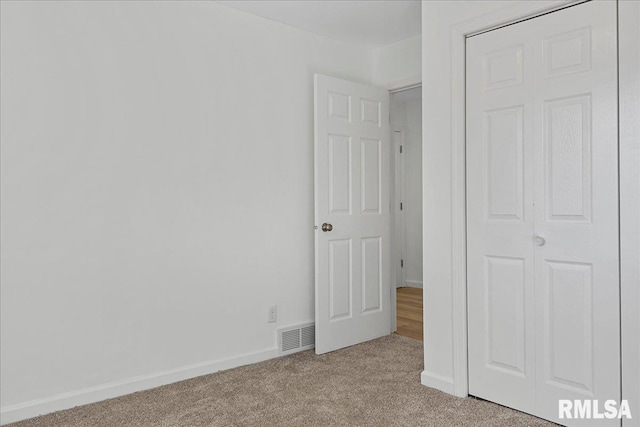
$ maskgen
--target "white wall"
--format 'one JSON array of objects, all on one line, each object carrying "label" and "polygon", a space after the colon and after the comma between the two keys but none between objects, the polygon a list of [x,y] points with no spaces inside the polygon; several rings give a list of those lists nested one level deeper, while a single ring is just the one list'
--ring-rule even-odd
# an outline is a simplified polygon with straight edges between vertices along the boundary
[{"label": "white wall", "polygon": [[[372,80],[371,52],[209,2],[1,2],[2,165],[1,409],[4,422],[276,355],[275,327],[313,320],[313,173],[312,76],[316,71],[364,82]],[[278,304],[278,324],[266,324],[268,305]]]},{"label": "white wall", "polygon": [[640,425],[640,199],[640,38],[640,1],[620,2],[618,6],[620,43],[619,48],[620,104],[620,164],[621,184],[620,197],[622,209],[620,218],[621,236],[620,245],[621,249],[622,347],[622,369],[623,375],[622,386],[623,398],[628,399],[634,419],[624,421],[623,426],[628,427]]},{"label": "white wall", "polygon": [[421,87],[402,92],[392,95],[392,124],[393,130],[401,130],[404,135],[403,151],[405,170],[403,207],[406,231],[405,239],[406,245],[404,257],[404,263],[405,283],[396,282],[401,286],[422,287],[423,274],[422,263],[422,131],[422,112]]},{"label": "white wall", "polygon": [[[458,173],[453,169],[452,155],[455,149],[454,117],[452,113],[452,99],[463,93],[453,84],[452,67],[452,28],[485,22],[488,15],[496,12],[500,22],[508,22],[513,11],[544,10],[564,2],[466,1],[452,2],[423,2],[422,38],[423,56],[423,170],[424,313],[425,369],[422,375],[422,383],[458,395],[466,395],[466,340],[454,341],[454,337],[465,337],[464,322],[457,322],[460,318],[454,296],[457,288],[452,276],[459,276],[457,260],[453,259],[455,231],[452,224],[453,206],[452,177]],[[638,289],[640,274],[637,265],[640,258],[640,225],[638,221],[640,209],[640,139],[637,120],[640,92],[638,78],[640,43],[637,33],[640,26],[640,15],[637,2],[619,2],[620,30],[620,49],[621,137],[620,152],[621,236],[623,315],[623,398],[633,399],[636,409],[640,407],[637,384],[640,377],[640,369],[638,360],[640,328],[640,301]]]},{"label": "white wall", "polygon": [[421,35],[418,35],[393,44],[376,49],[373,52],[374,69],[373,76],[373,82],[380,86],[392,89],[415,84],[421,82],[422,76],[422,60]]}]

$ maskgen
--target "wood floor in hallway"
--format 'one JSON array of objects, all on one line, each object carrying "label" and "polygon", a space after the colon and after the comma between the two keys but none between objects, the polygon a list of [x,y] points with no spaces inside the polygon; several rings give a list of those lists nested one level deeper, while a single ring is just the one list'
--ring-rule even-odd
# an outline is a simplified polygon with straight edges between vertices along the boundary
[{"label": "wood floor in hallway", "polygon": [[423,290],[418,288],[403,287],[405,288],[397,288],[397,327],[396,334],[423,341]]}]

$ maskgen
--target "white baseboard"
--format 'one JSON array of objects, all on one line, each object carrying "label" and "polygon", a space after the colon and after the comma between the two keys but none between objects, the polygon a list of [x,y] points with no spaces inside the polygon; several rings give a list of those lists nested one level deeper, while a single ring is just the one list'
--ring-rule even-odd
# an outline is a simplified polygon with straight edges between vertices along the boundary
[{"label": "white baseboard", "polygon": [[454,384],[452,378],[447,377],[424,370],[421,374],[421,384],[428,387],[434,388],[449,394],[455,395],[454,391]]},{"label": "white baseboard", "polygon": [[423,287],[423,283],[422,281],[410,280],[406,280],[406,285],[407,287],[418,288],[422,289]]},{"label": "white baseboard", "polygon": [[182,367],[172,370],[129,378],[100,385],[21,403],[0,407],[0,424],[6,424],[65,409],[96,402],[184,380],[266,360],[274,358],[279,356],[277,347],[218,361],[209,361]]},{"label": "white baseboard", "polygon": [[404,284],[400,283],[396,284],[396,289],[405,287],[418,288],[422,289],[423,287],[423,281],[406,280]]}]

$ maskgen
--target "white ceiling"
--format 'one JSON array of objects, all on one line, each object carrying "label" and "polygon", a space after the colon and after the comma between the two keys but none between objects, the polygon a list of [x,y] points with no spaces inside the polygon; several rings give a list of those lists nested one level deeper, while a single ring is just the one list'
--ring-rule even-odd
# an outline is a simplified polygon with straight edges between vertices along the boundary
[{"label": "white ceiling", "polygon": [[256,15],[315,33],[354,44],[374,48],[385,46],[421,33],[421,0],[300,0],[296,1],[286,0],[268,0],[256,1],[226,0],[219,3]]}]

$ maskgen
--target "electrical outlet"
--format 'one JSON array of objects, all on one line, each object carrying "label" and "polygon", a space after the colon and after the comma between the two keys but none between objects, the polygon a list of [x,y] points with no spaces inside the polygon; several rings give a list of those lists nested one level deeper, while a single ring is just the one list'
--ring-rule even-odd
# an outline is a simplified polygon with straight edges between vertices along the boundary
[{"label": "electrical outlet", "polygon": [[277,321],[277,306],[275,305],[271,306],[270,306],[268,310],[268,323],[272,323]]}]

